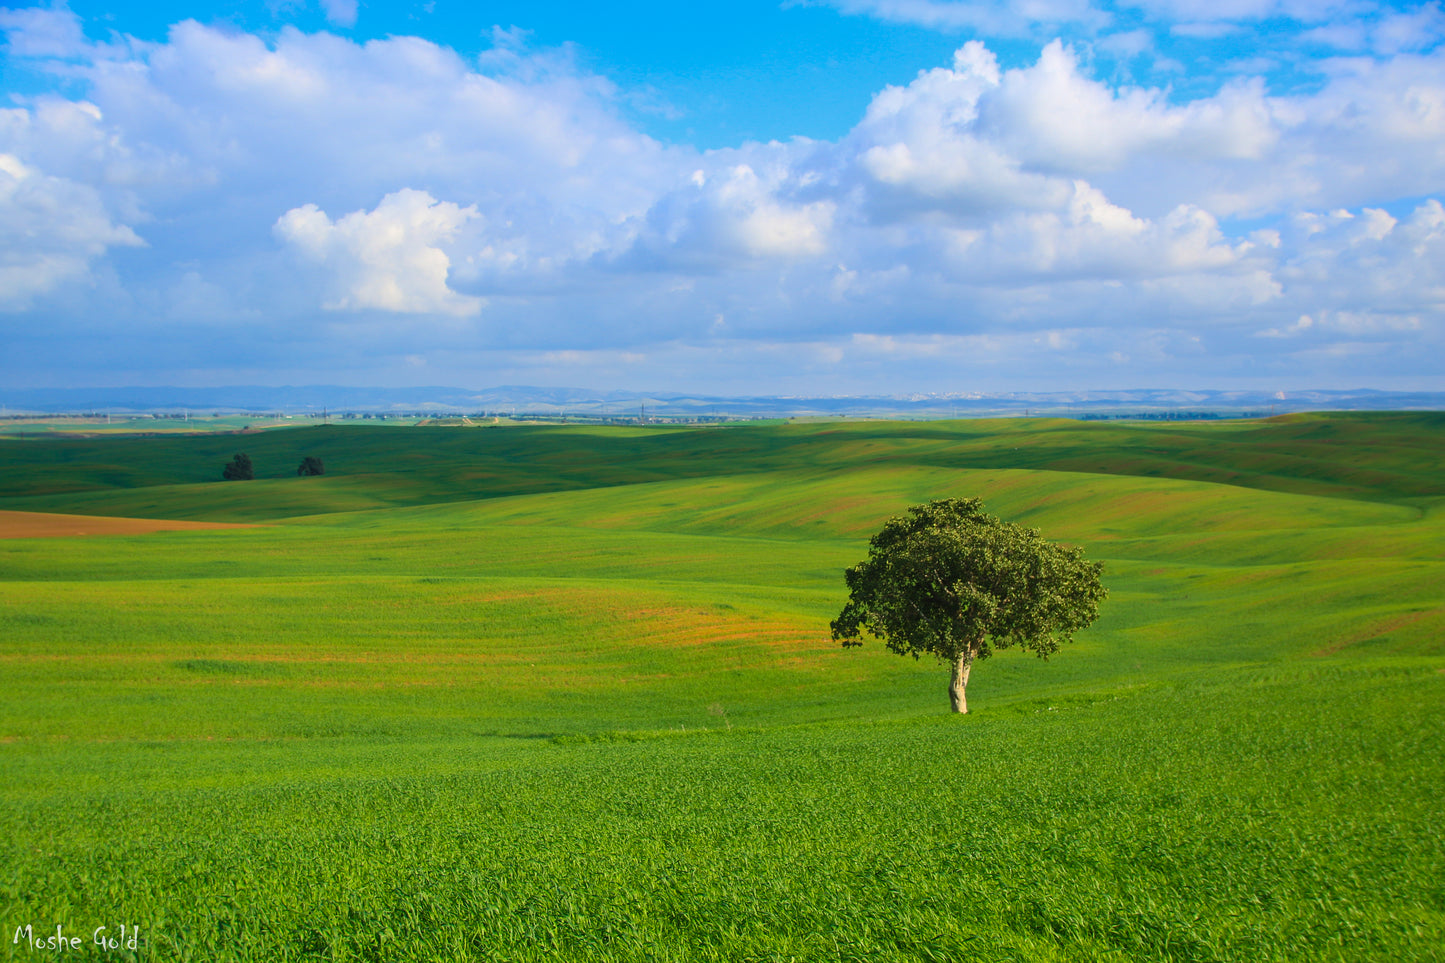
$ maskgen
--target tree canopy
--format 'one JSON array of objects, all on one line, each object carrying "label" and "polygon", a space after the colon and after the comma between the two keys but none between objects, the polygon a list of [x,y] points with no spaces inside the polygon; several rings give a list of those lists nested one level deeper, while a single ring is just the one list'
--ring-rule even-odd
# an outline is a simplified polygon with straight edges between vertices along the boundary
[{"label": "tree canopy", "polygon": [[1014,645],[1046,659],[1097,617],[1099,603],[1108,595],[1100,580],[1103,564],[1086,560],[1081,549],[1065,547],[1045,540],[1038,531],[1002,521],[986,513],[979,498],[934,500],[890,519],[871,540],[868,558],[845,571],[850,597],[832,626],[833,637],[847,646],[861,645],[864,632],[882,640],[891,651],[916,658],[928,653],[954,668],[949,694],[955,712],[967,712],[965,690],[972,662]]},{"label": "tree canopy", "polygon": [[252,462],[246,453],[237,453],[230,462],[223,467],[222,476],[224,480],[251,480],[255,477]]},{"label": "tree canopy", "polygon": [[305,456],[299,466],[297,472],[297,476],[319,476],[324,474],[324,465],[320,458],[313,456]]}]

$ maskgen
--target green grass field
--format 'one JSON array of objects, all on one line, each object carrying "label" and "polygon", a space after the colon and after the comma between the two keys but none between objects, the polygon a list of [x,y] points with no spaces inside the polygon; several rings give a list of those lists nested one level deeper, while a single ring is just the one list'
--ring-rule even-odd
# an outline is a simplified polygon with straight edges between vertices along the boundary
[{"label": "green grass field", "polygon": [[[1041,420],[768,425],[719,428],[298,428],[241,436],[0,440],[0,509],[252,523],[257,527],[79,538],[0,538],[0,922],[6,959],[301,960],[1445,960],[1445,418],[1436,414],[1290,416],[1265,422],[1133,426]],[[948,715],[944,668],[830,642],[827,625],[843,603],[842,569],[864,556],[868,535],[910,503],[950,495],[983,497],[990,510],[1103,559],[1111,595],[1099,622],[1048,663],[1006,652],[975,668],[966,718]],[[240,449],[252,455],[257,481],[221,483],[219,467]],[[62,954],[13,938],[27,924],[35,936],[80,936],[82,949]],[[144,945],[101,950],[92,932],[140,926]],[[324,458],[325,477],[294,477],[303,455]]]}]

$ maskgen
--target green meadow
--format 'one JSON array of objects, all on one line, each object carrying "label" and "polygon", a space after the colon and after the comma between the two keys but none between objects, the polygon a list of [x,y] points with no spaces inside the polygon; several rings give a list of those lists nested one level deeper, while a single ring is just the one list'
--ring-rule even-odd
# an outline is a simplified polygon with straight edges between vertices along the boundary
[{"label": "green meadow", "polygon": [[[1256,422],[1138,425],[1040,420],[812,423],[693,428],[319,426],[234,435],[0,439],[0,510],[248,523],[248,527],[79,538],[0,538],[0,945],[5,959],[710,961],[1443,960],[1445,945],[1445,414],[1296,415]],[[1006,651],[974,667],[967,716],[949,715],[943,667],[831,642],[827,625],[845,600],[842,576],[886,518],[919,501],[980,495],[990,511],[1102,559],[1110,595],[1098,622],[1048,662]],[[221,466],[238,450],[252,456],[256,481],[220,482]],[[121,928],[141,928],[136,949],[92,942]],[[294,476],[306,455],[324,459],[324,477]],[[58,927],[79,949],[44,947]]]}]

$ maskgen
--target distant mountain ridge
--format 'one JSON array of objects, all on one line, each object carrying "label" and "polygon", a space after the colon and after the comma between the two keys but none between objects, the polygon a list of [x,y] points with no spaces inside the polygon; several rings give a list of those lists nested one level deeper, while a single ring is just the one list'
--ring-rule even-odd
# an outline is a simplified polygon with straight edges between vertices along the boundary
[{"label": "distant mountain ridge", "polygon": [[1243,414],[1311,410],[1445,410],[1445,392],[1408,392],[1367,389],[1276,392],[1230,390],[1133,389],[1100,391],[982,393],[921,393],[899,396],[719,396],[665,392],[604,391],[566,387],[502,386],[478,390],[442,386],[402,388],[309,385],[305,386],[143,387],[0,390],[0,414],[110,412],[282,412],[435,413],[514,412],[518,414],[605,417],[642,416],[673,417],[901,416],[933,417],[1023,414],[1070,416],[1187,413]]}]

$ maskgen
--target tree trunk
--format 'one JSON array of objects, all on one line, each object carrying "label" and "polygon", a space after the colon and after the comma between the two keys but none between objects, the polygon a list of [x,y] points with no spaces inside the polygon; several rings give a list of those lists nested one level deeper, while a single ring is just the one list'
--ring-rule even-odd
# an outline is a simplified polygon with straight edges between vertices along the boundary
[{"label": "tree trunk", "polygon": [[967,713],[967,709],[965,692],[973,658],[973,652],[969,651],[958,657],[953,667],[952,679],[949,688],[949,694],[952,710],[956,713]]}]

